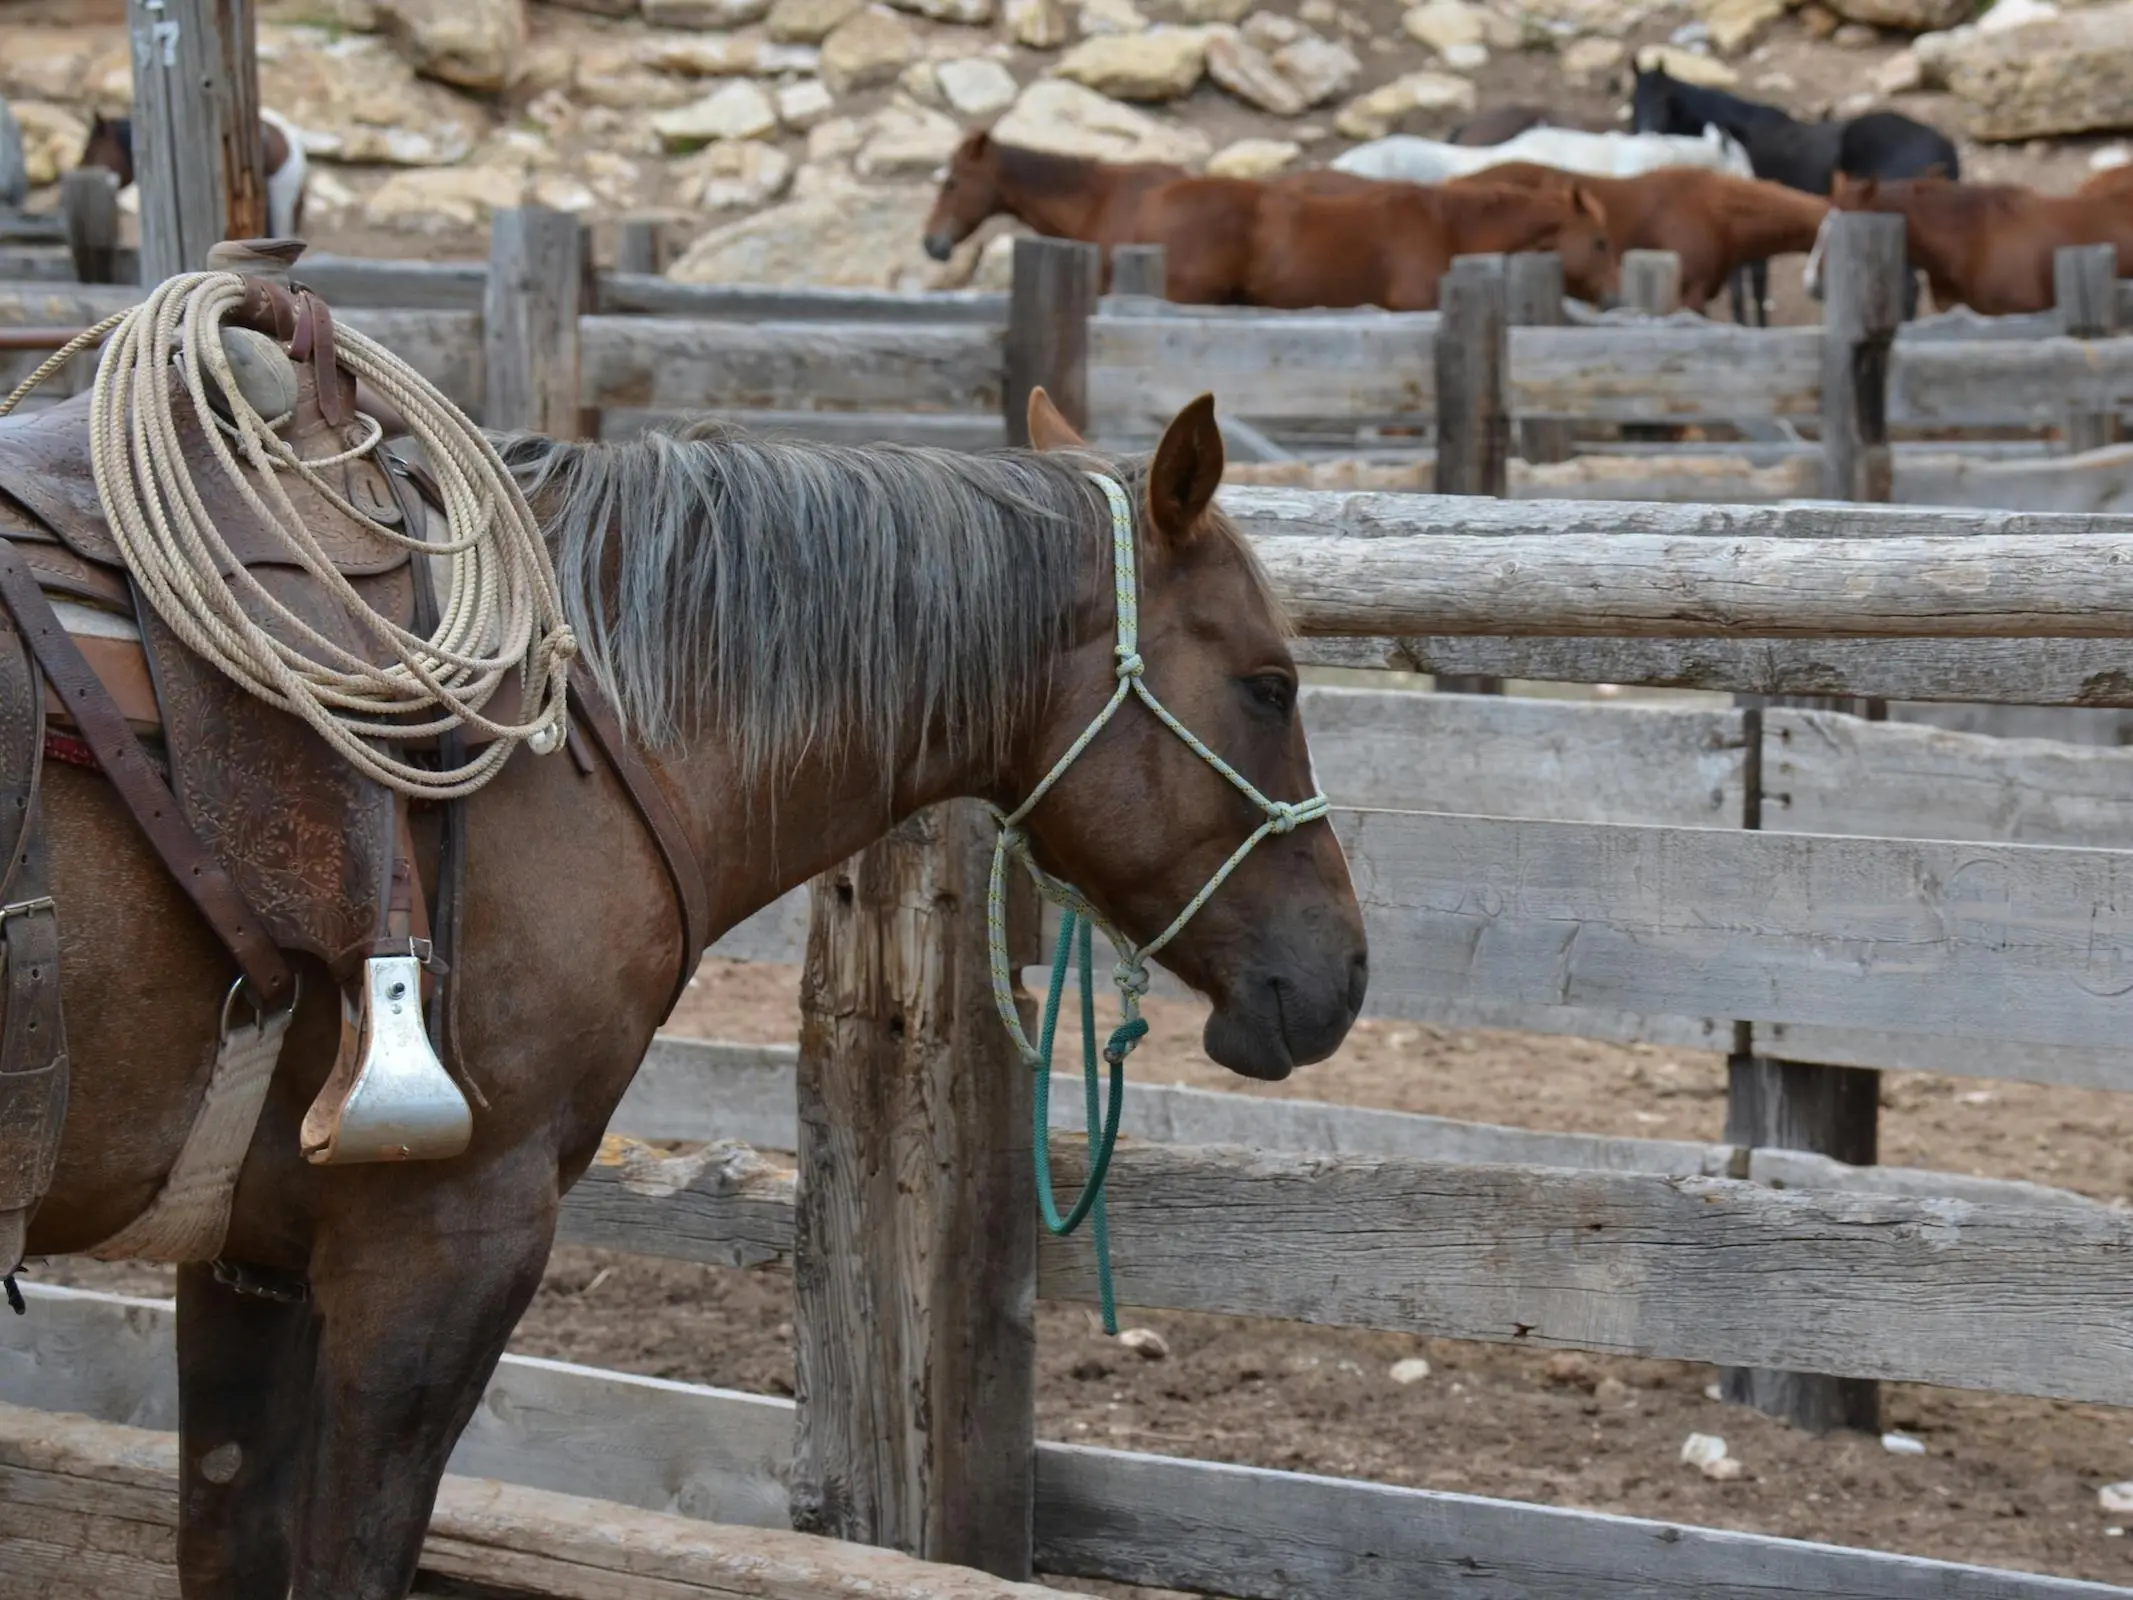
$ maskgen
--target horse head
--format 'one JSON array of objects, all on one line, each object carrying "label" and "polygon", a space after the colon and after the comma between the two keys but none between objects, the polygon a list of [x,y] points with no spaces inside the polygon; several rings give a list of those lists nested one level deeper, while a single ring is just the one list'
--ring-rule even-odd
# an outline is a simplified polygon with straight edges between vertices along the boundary
[{"label": "horse head", "polygon": [[130,118],[107,119],[99,113],[94,119],[78,164],[85,167],[101,167],[116,174],[121,188],[129,186],[134,180],[133,133]]},{"label": "horse head", "polygon": [[[1299,803],[1318,793],[1297,703],[1297,673],[1285,624],[1246,541],[1213,503],[1225,462],[1211,396],[1201,396],[1170,422],[1138,488],[1139,638],[1145,685],[1182,727],[1269,801]],[[1272,1080],[1332,1053],[1359,1012],[1368,979],[1364,930],[1342,850],[1328,821],[1312,820],[1270,830],[1241,859],[1160,953],[1161,962],[1214,1002],[1203,1040],[1209,1056],[1245,1076]],[[1269,816],[1250,797],[1131,693],[1030,814],[1027,832],[1038,864],[1075,886],[1130,940],[1143,945],[1171,926]],[[1114,590],[1106,559],[1103,580],[1087,587],[1075,645],[1057,671],[1033,743],[1008,776],[1016,800],[1031,792],[1125,682],[1114,648]],[[1039,389],[1029,401],[1030,437],[1039,450],[1087,450],[1081,438]]]},{"label": "horse head", "polygon": [[1635,133],[1696,133],[1697,128],[1681,126],[1674,105],[1674,83],[1663,63],[1649,68],[1636,65],[1631,107],[1631,131]]},{"label": "horse head", "polygon": [[936,261],[948,261],[955,247],[1001,208],[993,143],[988,132],[980,129],[964,138],[950,158],[934,205],[925,225],[923,241],[927,254]]},{"label": "horse head", "polygon": [[1572,183],[1560,194],[1568,212],[1558,231],[1555,247],[1562,261],[1566,292],[1593,305],[1607,304],[1619,296],[1620,260],[1609,235],[1606,209],[1597,195],[1583,184]]}]

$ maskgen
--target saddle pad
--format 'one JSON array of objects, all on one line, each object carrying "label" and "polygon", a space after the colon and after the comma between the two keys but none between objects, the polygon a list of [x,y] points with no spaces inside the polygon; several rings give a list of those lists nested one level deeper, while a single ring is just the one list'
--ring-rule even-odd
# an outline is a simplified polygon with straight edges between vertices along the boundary
[{"label": "saddle pad", "polygon": [[[40,519],[50,532],[81,556],[107,566],[123,567],[123,558],[103,512],[91,463],[88,393],[30,415],[0,418],[0,488]],[[278,528],[254,512],[214,461],[189,398],[180,394],[176,403],[177,429],[204,507],[239,565],[297,565],[295,556]],[[352,577],[387,572],[408,562],[408,552],[339,511],[302,478],[283,473],[280,482],[314,539],[339,571]],[[382,469],[366,458],[328,469],[347,498],[385,526],[397,526],[403,519]],[[317,419],[312,370],[300,366],[297,430],[302,437],[326,426]],[[173,370],[170,383],[182,391],[182,378]]]}]

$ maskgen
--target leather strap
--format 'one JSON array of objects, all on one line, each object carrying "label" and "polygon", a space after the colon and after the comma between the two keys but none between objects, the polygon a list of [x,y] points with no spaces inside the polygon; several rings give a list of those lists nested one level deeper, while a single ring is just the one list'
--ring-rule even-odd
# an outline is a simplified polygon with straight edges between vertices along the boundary
[{"label": "leather strap", "polygon": [[273,1009],[289,1002],[295,993],[293,972],[232,879],[187,822],[169,787],[158,777],[123,716],[71,637],[65,631],[14,544],[0,539],[0,598],[102,769],[170,873],[235,959],[259,1005]]},{"label": "leather strap", "polygon": [[569,688],[572,709],[615,770],[653,836],[675,890],[682,919],[683,957],[667,1010],[671,1012],[693,976],[708,941],[709,909],[704,877],[694,849],[666,795],[623,734],[612,709],[581,676]]},{"label": "leather strap", "polygon": [[[41,804],[41,764],[33,764],[23,841],[2,889],[9,903],[0,913],[0,946],[5,952],[5,1015],[0,1027],[0,1164],[0,1212],[32,1212],[48,1188],[56,1164],[67,1101],[69,1069],[60,1000],[60,944],[56,908],[50,896],[49,850]],[[21,1251],[0,1244],[0,1272],[13,1271]]]}]

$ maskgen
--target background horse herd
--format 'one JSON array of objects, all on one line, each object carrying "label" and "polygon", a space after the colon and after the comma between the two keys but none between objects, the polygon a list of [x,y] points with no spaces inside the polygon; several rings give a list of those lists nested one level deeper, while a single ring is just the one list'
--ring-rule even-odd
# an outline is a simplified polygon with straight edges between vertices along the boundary
[{"label": "background horse herd", "polygon": [[[1004,213],[1040,233],[1111,246],[1160,245],[1166,253],[1168,298],[1179,303],[1432,310],[1453,257],[1489,252],[1558,251],[1570,295],[1604,305],[1616,295],[1623,251],[1671,251],[1680,258],[1682,302],[1699,311],[1730,282],[1735,321],[1769,321],[1768,259],[1813,248],[1831,209],[1902,214],[1908,224],[1910,257],[1942,309],[1962,305],[1986,315],[2041,311],[2053,305],[2053,252],[2061,246],[2108,243],[2121,249],[2121,272],[2133,270],[2133,171],[2109,169],[2066,198],[2013,185],[1964,183],[1955,144],[1938,130],[1892,110],[1814,122],[1722,90],[1678,81],[1661,66],[1637,72],[1625,133],[1558,127],[1538,108],[1506,105],[1470,120],[1447,142],[1397,135],[1357,146],[1325,166],[1260,180],[1202,176],[1162,163],[1107,163],[1021,148],[975,132],[955,151],[925,230],[928,252],[942,261],[986,219]],[[1915,278],[1904,311],[1917,312]]]}]

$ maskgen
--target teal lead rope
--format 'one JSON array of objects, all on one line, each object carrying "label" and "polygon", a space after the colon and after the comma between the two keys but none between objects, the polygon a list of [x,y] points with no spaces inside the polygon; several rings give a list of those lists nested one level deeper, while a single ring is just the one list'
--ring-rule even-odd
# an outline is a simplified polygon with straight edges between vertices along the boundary
[{"label": "teal lead rope", "polygon": [[[1039,1206],[1048,1230],[1063,1237],[1091,1217],[1104,1330],[1118,1332],[1103,1186],[1115,1147],[1123,1104],[1125,1058],[1149,1029],[1138,1008],[1149,987],[1147,960],[1171,942],[1261,840],[1326,816],[1330,805],[1322,793],[1296,803],[1272,801],[1181,724],[1146,686],[1138,647],[1138,588],[1134,524],[1128,496],[1115,478],[1090,473],[1108,501],[1112,519],[1116,616],[1116,687],[1101,711],[1012,813],[993,812],[1000,828],[988,882],[987,915],[991,976],[996,1007],[1025,1064],[1035,1073],[1034,1144]],[[1022,824],[1128,699],[1135,696],[1192,750],[1260,809],[1266,820],[1233,852],[1164,930],[1138,948],[1107,922],[1085,895],[1035,864]],[[1069,960],[1079,955],[1087,1129],[1091,1143],[1090,1170],[1071,1209],[1062,1217],[1053,1188],[1049,1142],[1051,1060]],[[1037,1045],[1028,1039],[1015,1001],[1005,922],[1005,875],[1009,855],[1023,862],[1043,897],[1060,906],[1064,914]],[[1112,973],[1121,998],[1121,1021],[1101,1053],[1111,1072],[1107,1106],[1101,1103],[1092,978],[1092,928],[1100,928],[1121,955]]]}]

